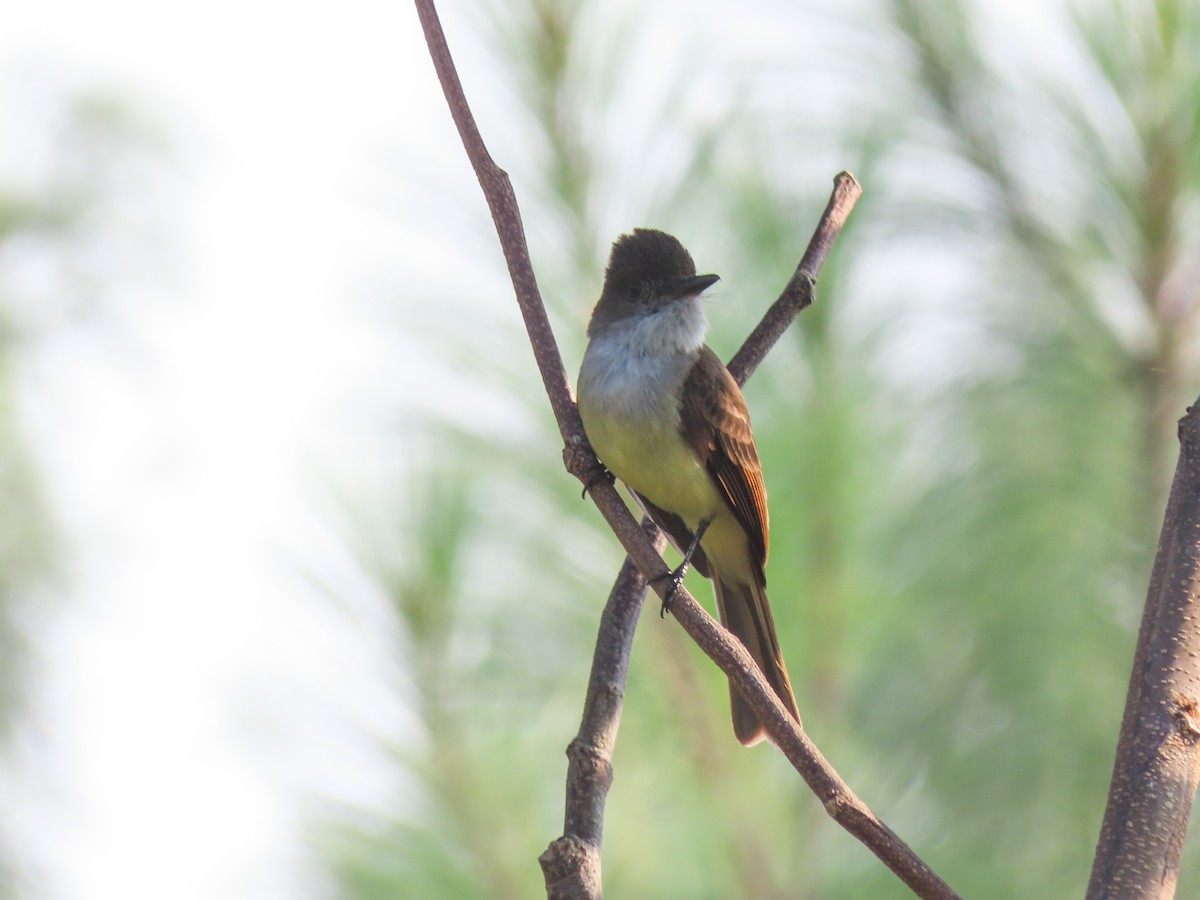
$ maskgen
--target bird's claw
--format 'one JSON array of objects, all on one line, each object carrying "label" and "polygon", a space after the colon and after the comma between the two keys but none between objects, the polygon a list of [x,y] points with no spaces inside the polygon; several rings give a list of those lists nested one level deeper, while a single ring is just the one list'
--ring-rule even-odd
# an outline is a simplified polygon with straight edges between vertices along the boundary
[{"label": "bird's claw", "polygon": [[585,483],[581,493],[581,499],[586,499],[589,492],[595,485],[606,481],[611,484],[615,481],[615,477],[603,464],[598,462],[597,467]]},{"label": "bird's claw", "polygon": [[666,572],[652,578],[651,582],[661,581],[665,579],[669,580],[670,584],[663,597],[660,612],[660,618],[664,618],[670,610],[671,602],[674,596],[681,588],[690,563],[686,561],[674,570]]},{"label": "bird's claw", "polygon": [[664,618],[670,610],[671,600],[681,587],[690,565],[693,556],[700,544],[702,538],[712,521],[706,520],[701,522],[697,530],[685,552],[682,562],[676,569],[652,578],[651,581],[660,581],[665,578],[669,578],[671,583],[669,588],[664,594],[659,618]]}]

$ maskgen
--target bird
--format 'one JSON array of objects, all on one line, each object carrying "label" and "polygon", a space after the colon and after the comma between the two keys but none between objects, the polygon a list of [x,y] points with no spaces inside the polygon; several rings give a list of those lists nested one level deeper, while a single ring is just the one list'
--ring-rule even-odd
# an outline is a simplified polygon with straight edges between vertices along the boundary
[{"label": "bird", "polygon": [[[588,441],[604,468],[623,483],[684,555],[684,563],[672,574],[677,588],[689,563],[713,583],[720,621],[747,648],[786,710],[799,722],[799,712],[781,650],[767,595],[765,570],[769,547],[768,509],[764,480],[745,399],[734,377],[705,342],[708,325],[700,295],[720,279],[715,274],[698,275],[692,257],[677,238],[659,230],[640,228],[618,237],[612,246],[602,290],[587,327],[588,340],[577,384],[578,407]],[[767,736],[761,721],[731,682],[731,712],[736,739],[749,747]]]}]

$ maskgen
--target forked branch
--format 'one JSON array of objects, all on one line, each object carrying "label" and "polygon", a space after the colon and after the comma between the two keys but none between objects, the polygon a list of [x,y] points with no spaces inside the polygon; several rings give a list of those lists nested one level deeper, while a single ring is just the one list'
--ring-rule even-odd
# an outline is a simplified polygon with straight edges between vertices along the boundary
[{"label": "forked branch", "polygon": [[[683,627],[742,692],[770,734],[835,819],[857,837],[922,898],[954,898],[958,895],[866,807],[841,779],[782,706],[741,643],[716,622],[684,589],[672,596],[672,611]],[[564,457],[568,470],[586,484],[599,466],[587,443],[570,386],[534,277],[515,196],[507,175],[491,160],[469,109],[432,0],[415,0],[430,52],[449,107],[492,214],[544,385],[565,443]],[[599,896],[599,848],[603,798],[611,773],[610,746],[620,708],[619,696],[599,718],[607,734],[597,758],[582,758],[592,751],[577,740],[572,745],[591,784],[589,797],[569,797],[567,832],[561,842],[563,870],[545,868],[550,896]],[[860,190],[851,175],[842,172],[835,181],[834,194],[809,249],[787,288],[730,366],[738,380],[743,382],[799,311],[810,303],[816,275]],[[629,641],[647,579],[668,574],[660,546],[636,522],[611,483],[600,481],[589,493],[634,563],[623,568],[609,603],[624,597],[626,630],[615,639]],[[617,680],[598,679],[605,688],[623,691],[624,679],[620,651],[616,652]],[[572,878],[572,865],[582,872],[589,870],[591,878]],[[655,582],[665,591],[667,578]]]}]

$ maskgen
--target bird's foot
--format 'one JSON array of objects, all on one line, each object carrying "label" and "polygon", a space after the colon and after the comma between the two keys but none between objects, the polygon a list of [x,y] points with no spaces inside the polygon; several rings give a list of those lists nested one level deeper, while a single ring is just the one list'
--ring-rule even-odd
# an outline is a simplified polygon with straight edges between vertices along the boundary
[{"label": "bird's foot", "polygon": [[590,473],[581,493],[581,499],[585,499],[590,491],[598,484],[603,482],[614,483],[616,477],[601,462],[597,461],[595,469]]},{"label": "bird's foot", "polygon": [[710,524],[710,520],[705,520],[700,523],[695,535],[686,550],[681,564],[674,570],[652,578],[652,582],[670,579],[670,585],[663,597],[660,613],[660,618],[664,618],[669,611],[672,598],[681,587],[690,565],[692,557],[699,546],[701,539]]},{"label": "bird's foot", "polygon": [[675,569],[651,578],[651,583],[669,579],[670,584],[663,597],[660,612],[660,618],[664,618],[670,610],[671,602],[674,596],[682,586],[689,567],[690,562],[686,561]]}]

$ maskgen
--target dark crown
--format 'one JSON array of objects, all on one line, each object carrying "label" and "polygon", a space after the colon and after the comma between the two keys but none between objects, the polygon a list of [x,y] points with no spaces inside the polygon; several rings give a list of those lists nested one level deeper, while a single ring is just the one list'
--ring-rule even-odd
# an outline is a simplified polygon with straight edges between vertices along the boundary
[{"label": "dark crown", "polygon": [[605,275],[605,292],[618,291],[627,294],[638,294],[647,286],[677,281],[695,276],[696,268],[691,256],[676,238],[662,231],[640,228],[618,238],[614,243]]}]

